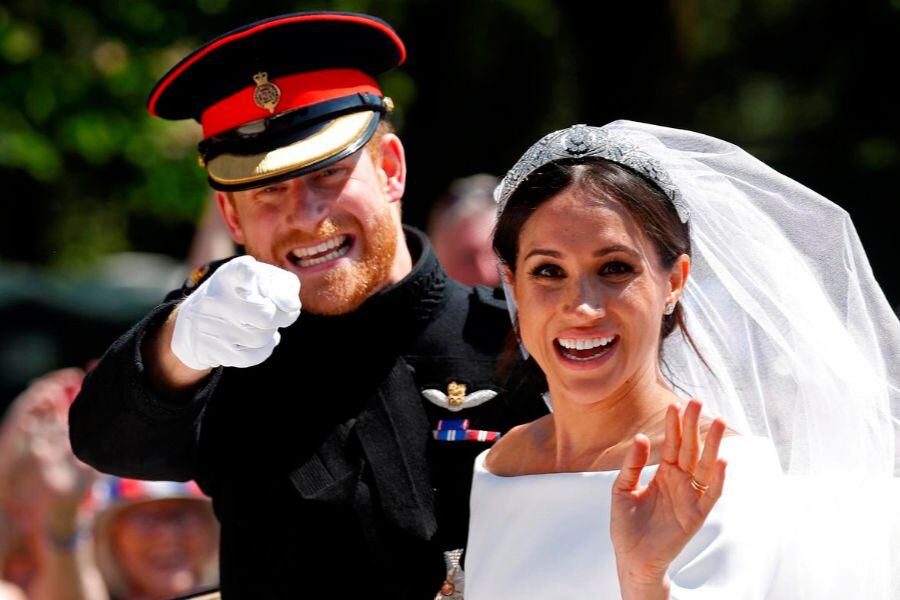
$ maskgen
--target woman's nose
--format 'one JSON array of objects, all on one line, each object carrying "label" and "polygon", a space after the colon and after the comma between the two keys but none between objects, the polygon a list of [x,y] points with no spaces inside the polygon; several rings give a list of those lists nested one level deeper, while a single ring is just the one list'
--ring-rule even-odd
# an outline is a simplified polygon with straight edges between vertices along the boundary
[{"label": "woman's nose", "polygon": [[574,282],[572,293],[569,303],[570,310],[576,315],[582,318],[595,319],[605,316],[605,301],[603,297],[603,291],[588,278],[583,278]]}]

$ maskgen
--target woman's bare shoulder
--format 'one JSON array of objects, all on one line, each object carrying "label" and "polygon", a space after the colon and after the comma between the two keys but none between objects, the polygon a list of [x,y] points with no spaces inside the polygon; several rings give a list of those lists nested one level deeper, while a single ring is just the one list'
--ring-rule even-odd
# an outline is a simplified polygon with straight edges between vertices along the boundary
[{"label": "woman's bare shoulder", "polygon": [[540,449],[547,437],[547,431],[551,416],[547,415],[536,420],[513,428],[503,435],[492,447],[485,460],[485,467],[490,473],[500,476],[514,476],[524,474],[531,471],[529,467],[535,458],[541,455]]}]

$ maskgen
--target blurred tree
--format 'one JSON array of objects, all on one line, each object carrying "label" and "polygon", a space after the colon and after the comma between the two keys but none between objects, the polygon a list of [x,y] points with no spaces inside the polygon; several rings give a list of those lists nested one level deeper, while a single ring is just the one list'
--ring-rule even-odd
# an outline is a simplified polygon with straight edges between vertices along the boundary
[{"label": "blurred tree", "polygon": [[0,227],[0,256],[10,260],[67,268],[89,265],[98,255],[130,249],[185,255],[191,228],[208,192],[194,152],[199,130],[194,122],[169,123],[147,117],[143,103],[153,83],[191,48],[231,28],[278,13],[319,9],[355,10],[380,15],[396,27],[410,49],[408,65],[383,77],[383,85],[399,106],[395,117],[408,150],[411,177],[405,210],[408,221],[421,225],[431,203],[454,177],[484,170],[501,174],[527,145],[546,131],[576,122],[602,123],[619,117],[700,130],[741,144],[764,160],[842,204],[853,214],[882,282],[895,302],[900,301],[900,273],[893,263],[892,224],[884,218],[900,169],[900,142],[896,92],[888,85],[900,37],[900,0],[862,0],[851,7],[833,0],[677,0],[641,3],[579,2],[568,0],[339,0],[308,2],[231,0],[153,1],[84,0],[76,5],[58,0],[12,0],[0,7],[0,174],[10,183]]},{"label": "blurred tree", "polygon": [[[13,186],[7,190],[7,211],[0,227],[0,256],[6,259],[71,269],[87,266],[103,254],[134,249],[185,256],[193,224],[209,194],[203,173],[197,166],[195,150],[200,128],[194,121],[171,123],[152,118],[144,110],[147,94],[157,79],[193,48],[228,29],[275,14],[310,8],[347,9],[348,2],[268,2],[263,10],[258,3],[223,0],[198,0],[191,2],[89,0],[75,5],[55,0],[17,0],[0,7],[0,173]],[[396,95],[404,99],[415,91],[408,76],[393,77]],[[369,2],[360,7],[387,14],[396,2]]]}]

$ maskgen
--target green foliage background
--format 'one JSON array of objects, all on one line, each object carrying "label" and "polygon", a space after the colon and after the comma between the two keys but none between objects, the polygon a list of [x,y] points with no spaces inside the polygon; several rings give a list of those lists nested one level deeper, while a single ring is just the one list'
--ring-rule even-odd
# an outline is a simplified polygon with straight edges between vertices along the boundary
[{"label": "green foliage background", "polygon": [[896,187],[900,152],[894,86],[900,34],[900,0],[840,2],[804,0],[679,0],[629,3],[538,0],[339,0],[316,2],[225,0],[82,0],[13,0],[0,7],[0,170],[6,183],[0,238],[0,258],[66,270],[85,268],[102,255],[131,249],[184,256],[193,224],[208,195],[203,174],[195,162],[199,128],[194,122],[171,123],[150,118],[143,107],[151,85],[187,52],[220,33],[256,19],[297,10],[332,9],[368,12],[389,20],[407,42],[410,58],[405,67],[386,76],[382,84],[399,105],[398,123],[410,157],[412,183],[406,206],[408,221],[422,224],[430,204],[452,178],[480,170],[502,173],[528,144],[546,131],[576,122],[600,123],[625,117],[694,129],[730,139],[848,208],[855,217],[890,295],[898,301],[897,277],[882,227]]}]

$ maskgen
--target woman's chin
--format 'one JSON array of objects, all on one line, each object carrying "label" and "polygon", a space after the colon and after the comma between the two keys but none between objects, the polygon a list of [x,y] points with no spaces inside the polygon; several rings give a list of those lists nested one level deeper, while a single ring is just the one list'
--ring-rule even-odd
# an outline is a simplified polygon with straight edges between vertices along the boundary
[{"label": "woman's chin", "polygon": [[592,405],[611,395],[616,388],[611,378],[584,377],[583,372],[575,375],[568,373],[556,377],[556,382],[551,383],[551,397],[555,397],[552,390],[556,389],[571,403],[579,405]]}]

